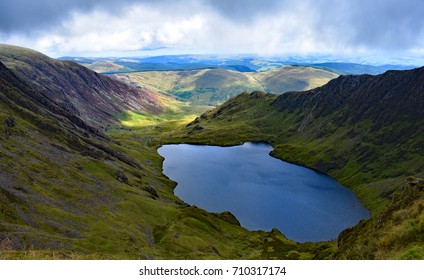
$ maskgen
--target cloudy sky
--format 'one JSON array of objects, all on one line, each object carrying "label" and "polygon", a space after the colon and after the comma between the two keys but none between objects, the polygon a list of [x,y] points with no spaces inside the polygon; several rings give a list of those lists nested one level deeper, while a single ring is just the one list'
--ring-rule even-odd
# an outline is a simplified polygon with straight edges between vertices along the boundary
[{"label": "cloudy sky", "polygon": [[343,57],[385,57],[389,62],[391,58],[420,59],[424,58],[424,1],[419,0],[246,0],[37,0],[0,0],[0,42],[30,47],[54,57],[66,55],[97,56],[128,56],[158,54],[203,53],[279,55],[295,54],[302,55],[321,54]]}]

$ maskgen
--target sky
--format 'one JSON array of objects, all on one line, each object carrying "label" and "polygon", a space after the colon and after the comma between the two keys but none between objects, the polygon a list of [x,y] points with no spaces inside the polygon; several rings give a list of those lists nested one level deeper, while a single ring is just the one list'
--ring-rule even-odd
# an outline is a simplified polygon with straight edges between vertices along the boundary
[{"label": "sky", "polygon": [[255,54],[263,56],[283,56],[287,55],[310,56],[320,55],[342,58],[371,59],[385,63],[393,61],[424,63],[424,1],[419,0],[241,0],[39,0],[0,0],[0,42],[28,47],[42,52],[53,57],[68,56],[145,56],[163,54]]}]

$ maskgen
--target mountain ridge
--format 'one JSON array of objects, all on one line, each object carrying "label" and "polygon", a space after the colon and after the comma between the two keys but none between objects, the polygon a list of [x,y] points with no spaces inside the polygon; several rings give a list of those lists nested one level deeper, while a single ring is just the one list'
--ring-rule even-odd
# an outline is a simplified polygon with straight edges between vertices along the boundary
[{"label": "mountain ridge", "polygon": [[[50,58],[38,52],[19,47],[6,45],[0,45],[0,61],[16,73],[21,78],[51,101],[61,104],[62,107],[66,108],[73,114],[82,118],[86,122],[94,126],[104,127],[111,122],[117,124],[119,114],[128,111],[140,111],[157,112],[161,111],[160,101],[154,92],[146,90],[142,90],[114,80],[109,77],[99,74],[84,67],[74,62],[62,61],[58,61]],[[90,106],[94,102],[97,106]]]}]

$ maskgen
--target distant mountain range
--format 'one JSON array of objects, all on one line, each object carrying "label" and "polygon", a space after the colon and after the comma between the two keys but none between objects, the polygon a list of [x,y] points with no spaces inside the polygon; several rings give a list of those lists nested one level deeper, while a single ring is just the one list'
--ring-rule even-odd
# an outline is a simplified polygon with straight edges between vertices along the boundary
[{"label": "distant mountain range", "polygon": [[[222,55],[169,55],[167,56],[159,56],[139,58],[96,58],[74,57],[61,57],[60,60],[70,60],[81,64],[95,71],[103,73],[120,73],[144,71],[174,71],[189,70],[212,69],[223,69],[241,72],[262,72],[286,66],[295,65],[316,67],[344,75],[347,74],[380,74],[388,70],[405,70],[417,67],[413,65],[397,65],[393,64],[387,65],[375,65],[340,62],[324,62],[320,63],[312,62],[311,58],[302,60],[301,58],[272,58],[268,59],[251,55],[226,56]],[[323,60],[323,58],[318,58],[315,60]]]},{"label": "distant mountain range", "polygon": [[[395,65],[391,64],[385,65],[370,65],[353,63],[331,62],[326,63],[321,63],[305,64],[305,65],[318,68],[323,69],[342,75],[348,75],[371,74],[376,75],[381,74],[389,70],[407,70],[415,68],[415,66]],[[304,64],[299,64],[302,65]]]}]

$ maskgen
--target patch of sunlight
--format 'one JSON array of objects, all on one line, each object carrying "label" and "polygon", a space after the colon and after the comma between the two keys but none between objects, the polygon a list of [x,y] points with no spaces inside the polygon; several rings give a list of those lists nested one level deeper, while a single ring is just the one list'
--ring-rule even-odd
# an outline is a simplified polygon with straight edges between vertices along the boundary
[{"label": "patch of sunlight", "polygon": [[126,127],[136,128],[137,127],[141,127],[154,126],[164,122],[173,122],[179,125],[183,125],[187,124],[195,119],[199,114],[179,112],[180,113],[171,112],[163,113],[152,115],[144,115],[133,112],[125,112],[121,117],[121,124]]},{"label": "patch of sunlight", "polygon": [[[308,82],[309,85],[308,86],[305,90],[313,89],[314,88],[319,87],[326,84],[327,83],[332,79],[330,78],[310,78]],[[335,77],[337,77],[336,74]]]}]

